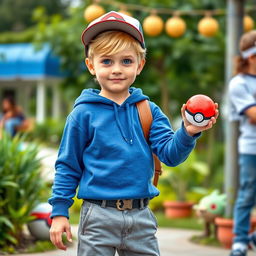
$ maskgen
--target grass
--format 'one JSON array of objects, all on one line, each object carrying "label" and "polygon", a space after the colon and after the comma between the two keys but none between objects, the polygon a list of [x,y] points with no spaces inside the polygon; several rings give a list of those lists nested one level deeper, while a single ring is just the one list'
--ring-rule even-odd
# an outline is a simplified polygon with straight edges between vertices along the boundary
[{"label": "grass", "polygon": [[195,235],[196,236],[192,236],[190,239],[191,242],[201,245],[211,246],[218,247],[222,247],[222,246],[218,240],[214,237],[204,237]]},{"label": "grass", "polygon": [[29,253],[41,252],[45,252],[50,250],[54,250],[56,249],[54,245],[50,242],[52,241],[36,241],[36,243],[25,250],[24,252]]},{"label": "grass", "polygon": [[199,230],[203,230],[203,224],[201,223],[199,223],[198,218],[192,217],[188,218],[184,218],[174,219],[166,218],[163,212],[156,212],[155,215],[158,221],[158,226],[161,227],[175,228],[186,229]]},{"label": "grass", "polygon": [[52,241],[32,241],[31,239],[25,241],[25,244],[20,244],[16,246],[11,245],[7,245],[0,250],[0,255],[5,255],[21,253],[31,253],[44,252],[56,249],[54,245],[50,242]]}]

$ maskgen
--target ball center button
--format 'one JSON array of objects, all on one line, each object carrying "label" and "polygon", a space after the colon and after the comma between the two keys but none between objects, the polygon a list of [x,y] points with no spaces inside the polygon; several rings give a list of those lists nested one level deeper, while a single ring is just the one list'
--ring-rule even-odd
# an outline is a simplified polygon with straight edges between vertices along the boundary
[{"label": "ball center button", "polygon": [[197,113],[196,115],[195,113],[194,120],[199,123],[203,121],[204,120],[204,116],[200,113]]}]

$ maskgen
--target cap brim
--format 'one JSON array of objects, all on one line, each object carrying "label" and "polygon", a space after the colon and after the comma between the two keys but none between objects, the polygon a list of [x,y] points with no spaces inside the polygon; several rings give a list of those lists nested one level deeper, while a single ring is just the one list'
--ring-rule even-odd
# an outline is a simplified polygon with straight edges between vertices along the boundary
[{"label": "cap brim", "polygon": [[82,39],[83,44],[87,47],[92,39],[93,39],[99,34],[103,32],[110,31],[122,31],[129,34],[139,41],[142,47],[145,48],[144,41],[143,37],[140,31],[134,26],[124,21],[118,20],[105,20],[96,23],[84,30],[81,37]]}]

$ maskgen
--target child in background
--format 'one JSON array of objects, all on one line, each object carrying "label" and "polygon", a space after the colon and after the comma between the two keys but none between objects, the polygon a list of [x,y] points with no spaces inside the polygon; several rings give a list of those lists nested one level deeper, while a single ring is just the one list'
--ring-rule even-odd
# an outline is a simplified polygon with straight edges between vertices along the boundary
[{"label": "child in background", "polygon": [[149,200],[159,195],[158,189],[151,182],[154,171],[152,151],[168,166],[175,166],[183,162],[194,148],[201,131],[210,129],[216,121],[218,110],[207,126],[199,127],[191,125],[184,117],[185,105],[181,109],[183,120],[181,128],[174,132],[167,118],[155,103],[149,102],[153,117],[153,121],[150,130],[149,143],[145,140],[138,113],[135,103],[149,98],[139,89],[134,87],[135,79],[143,69],[145,62],[146,49],[141,26],[137,19],[112,11],[91,22],[82,34],[82,40],[85,46],[86,57],[85,61],[89,71],[98,81],[100,89],[85,89],[76,101],[72,112],[68,116],[56,163],[56,172],[52,196],[49,201],[53,207],[52,216],[53,220],[50,232],[51,240],[59,249],[67,249],[62,240],[62,233],[66,232],[68,238],[71,242],[71,234],[68,209],[72,204],[78,186],[78,198],[83,199],[79,228],[78,241],[78,256],[95,255],[113,256],[117,250],[120,255],[140,255],[155,256],[160,255],[157,239],[155,235],[157,228],[157,221],[153,213],[148,207]]},{"label": "child in background", "polygon": [[256,30],[245,33],[241,38],[240,45],[241,56],[237,58],[236,75],[230,82],[229,89],[229,93],[232,106],[231,111],[231,116],[232,120],[239,120],[240,135],[238,142],[240,177],[239,181],[240,185],[234,209],[234,232],[235,236],[233,241],[232,250],[229,256],[246,256],[249,242],[254,247],[256,247],[256,233],[249,236],[250,222],[251,211],[255,204],[256,200]]}]

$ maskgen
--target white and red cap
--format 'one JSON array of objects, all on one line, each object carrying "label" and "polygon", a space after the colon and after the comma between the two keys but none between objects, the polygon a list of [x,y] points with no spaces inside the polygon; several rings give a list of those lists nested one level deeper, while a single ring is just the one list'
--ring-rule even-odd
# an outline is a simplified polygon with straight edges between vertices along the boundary
[{"label": "white and red cap", "polygon": [[140,23],[137,19],[134,18],[119,12],[112,11],[105,14],[91,22],[83,32],[81,38],[86,50],[86,54],[87,54],[88,46],[90,43],[92,39],[93,39],[98,35],[104,32],[109,31],[121,31],[126,33],[138,40],[144,50],[145,48],[145,44],[143,34],[142,27]]}]

